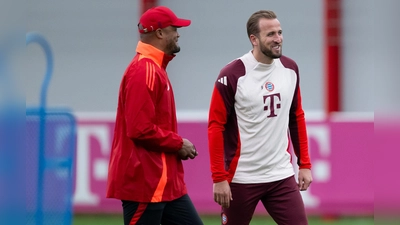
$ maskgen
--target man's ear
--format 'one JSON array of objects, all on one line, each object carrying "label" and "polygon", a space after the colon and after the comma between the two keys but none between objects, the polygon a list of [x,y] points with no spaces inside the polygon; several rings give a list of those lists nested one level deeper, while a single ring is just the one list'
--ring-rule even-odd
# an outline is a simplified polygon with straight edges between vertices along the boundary
[{"label": "man's ear", "polygon": [[250,36],[250,40],[253,46],[257,46],[258,45],[257,40],[258,39],[257,36],[253,35],[252,33]]},{"label": "man's ear", "polygon": [[157,29],[155,32],[156,37],[160,39],[163,38],[163,31],[161,29]]}]

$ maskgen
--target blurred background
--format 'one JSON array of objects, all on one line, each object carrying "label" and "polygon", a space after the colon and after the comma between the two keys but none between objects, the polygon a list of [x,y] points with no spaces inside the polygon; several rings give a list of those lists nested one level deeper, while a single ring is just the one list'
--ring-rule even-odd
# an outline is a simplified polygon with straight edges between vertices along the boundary
[{"label": "blurred background", "polygon": [[[295,60],[299,67],[303,105],[306,115],[314,180],[312,188],[303,194],[308,214],[312,217],[321,218],[331,224],[341,224],[341,218],[367,218],[358,224],[375,224],[383,224],[400,210],[400,195],[397,190],[400,180],[396,172],[400,149],[395,141],[400,138],[399,99],[400,93],[398,67],[400,48],[398,41],[400,30],[395,21],[400,21],[400,0],[313,0],[305,1],[285,0],[277,1],[255,0],[244,2],[239,0],[201,1],[179,0],[124,0],[116,1],[96,0],[73,0],[67,1],[35,0],[26,2],[18,1],[2,3],[2,37],[12,33],[38,32],[45,37],[52,49],[54,64],[51,81],[47,94],[47,105],[53,107],[65,107],[71,110],[76,119],[76,149],[74,163],[72,203],[73,223],[89,224],[97,218],[91,215],[115,215],[121,221],[121,203],[117,200],[104,198],[107,169],[120,81],[126,67],[133,58],[138,40],[137,24],[141,14],[151,6],[162,5],[170,7],[179,17],[192,19],[191,26],[179,29],[181,50],[168,67],[169,77],[174,87],[180,134],[190,139],[200,151],[199,157],[192,161],[185,162],[186,180],[189,192],[198,210],[204,217],[218,215],[219,209],[212,199],[212,184],[209,169],[207,142],[207,112],[213,86],[221,68],[234,59],[248,52],[252,48],[246,33],[246,22],[251,14],[261,9],[275,10],[283,30],[283,54]],[[26,99],[26,108],[40,104],[40,94],[47,63],[41,47],[33,44],[26,47],[17,59],[10,57],[17,89],[22,89]],[[258,207],[255,214],[263,219],[268,216],[263,207]],[[393,224],[400,224],[395,218]],[[314,221],[310,224],[324,223]]]},{"label": "blurred background", "polygon": [[[261,9],[270,9],[276,12],[281,23],[284,34],[284,54],[294,59],[299,64],[304,108],[308,111],[325,111],[326,73],[326,32],[327,26],[337,26],[340,31],[338,35],[340,42],[340,58],[337,63],[341,81],[339,87],[341,99],[340,111],[353,112],[374,112],[374,103],[364,98],[374,92],[374,65],[386,64],[387,60],[396,57],[399,48],[397,42],[398,31],[394,31],[391,22],[397,20],[398,16],[395,10],[400,4],[394,0],[384,0],[375,5],[373,0],[334,1],[330,2],[340,2],[340,15],[331,19],[327,25],[325,1],[313,0],[302,2],[289,0],[275,1],[256,0],[246,3],[239,1],[188,1],[182,0],[162,1],[122,0],[117,3],[110,1],[80,1],[76,0],[66,1],[36,0],[25,3],[27,19],[27,31],[38,31],[44,34],[51,44],[55,55],[54,77],[48,95],[49,105],[66,105],[78,112],[115,112],[120,79],[127,65],[133,57],[138,39],[137,25],[140,14],[143,9],[142,2],[168,6],[179,16],[193,20],[191,27],[179,29],[181,51],[169,66],[168,70],[176,92],[177,107],[179,111],[207,111],[213,85],[220,70],[225,64],[249,51],[251,46],[246,33],[246,21],[252,13]],[[38,99],[37,91],[42,81],[43,60],[40,56],[40,50],[30,46],[27,50],[29,62],[24,69],[27,101],[28,105],[37,103]],[[388,67],[382,74],[394,73],[395,67]],[[392,101],[386,98],[379,104],[386,104]]]}]

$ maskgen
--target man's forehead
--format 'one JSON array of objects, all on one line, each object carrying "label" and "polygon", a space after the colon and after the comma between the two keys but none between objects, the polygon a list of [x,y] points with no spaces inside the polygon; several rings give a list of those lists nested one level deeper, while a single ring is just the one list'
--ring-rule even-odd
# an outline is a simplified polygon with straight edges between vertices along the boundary
[{"label": "man's forehead", "polygon": [[280,26],[280,24],[279,20],[275,18],[276,19],[272,19],[262,18],[259,21],[259,25],[262,26],[278,26],[276,25]]},{"label": "man's forehead", "polygon": [[281,30],[281,26],[279,20],[275,19],[261,19],[259,23],[259,26],[261,31],[266,30]]}]

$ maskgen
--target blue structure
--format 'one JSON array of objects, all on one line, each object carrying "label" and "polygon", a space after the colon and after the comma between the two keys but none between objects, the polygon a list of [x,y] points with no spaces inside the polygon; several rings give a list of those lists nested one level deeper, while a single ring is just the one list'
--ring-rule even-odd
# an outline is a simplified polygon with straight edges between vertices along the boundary
[{"label": "blue structure", "polygon": [[25,224],[25,209],[26,203],[25,195],[26,191],[25,180],[25,166],[26,161],[25,154],[24,136],[25,128],[25,118],[24,114],[25,106],[25,101],[18,93],[15,83],[13,79],[10,61],[13,55],[20,49],[14,34],[4,35],[0,35],[0,224],[15,224],[13,225]]},{"label": "blue structure", "polygon": [[75,155],[76,141],[76,122],[74,117],[70,110],[61,108],[48,108],[46,102],[47,92],[51,79],[53,68],[53,58],[51,49],[48,43],[44,37],[38,33],[28,33],[26,36],[26,45],[33,43],[39,44],[45,53],[47,64],[46,73],[42,85],[40,95],[40,102],[38,107],[34,107],[26,108],[26,188],[26,202],[27,220],[26,224],[31,225],[68,225],[72,224],[72,203],[73,183],[74,179],[73,172],[73,164]]}]

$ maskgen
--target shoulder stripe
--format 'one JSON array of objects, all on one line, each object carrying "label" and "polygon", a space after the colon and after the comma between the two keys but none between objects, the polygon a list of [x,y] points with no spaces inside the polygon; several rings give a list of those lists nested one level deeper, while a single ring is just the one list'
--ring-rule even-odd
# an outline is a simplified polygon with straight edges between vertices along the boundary
[{"label": "shoulder stripe", "polygon": [[226,87],[227,85],[227,76],[225,76],[223,77],[218,79],[218,82],[225,85]]},{"label": "shoulder stripe", "polygon": [[151,68],[151,76],[152,80],[151,81],[151,88],[150,88],[153,92],[155,80],[155,68],[154,64],[150,64]]},{"label": "shoulder stripe", "polygon": [[153,64],[148,62],[146,62],[146,83],[148,87],[152,92],[154,88],[155,76],[155,68]]}]

